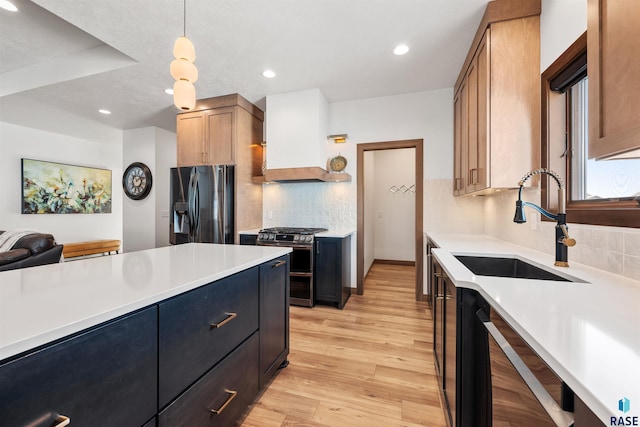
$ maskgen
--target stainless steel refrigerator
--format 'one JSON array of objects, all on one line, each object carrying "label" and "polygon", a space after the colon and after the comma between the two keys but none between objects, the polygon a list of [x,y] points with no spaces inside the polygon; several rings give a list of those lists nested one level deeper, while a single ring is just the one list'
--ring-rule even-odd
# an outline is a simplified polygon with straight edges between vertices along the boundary
[{"label": "stainless steel refrigerator", "polygon": [[171,168],[170,244],[179,244],[193,242],[234,244],[234,165],[214,165],[212,166],[199,166]]}]

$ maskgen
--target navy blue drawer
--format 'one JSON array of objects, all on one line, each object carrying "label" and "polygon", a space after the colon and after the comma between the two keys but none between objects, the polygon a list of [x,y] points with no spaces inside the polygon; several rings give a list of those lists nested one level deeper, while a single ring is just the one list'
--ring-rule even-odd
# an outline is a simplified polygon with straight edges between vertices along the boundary
[{"label": "navy blue drawer", "polygon": [[191,427],[214,426],[231,426],[253,401],[258,392],[259,352],[259,333],[256,332],[245,342],[164,410],[158,417],[158,427]]},{"label": "navy blue drawer", "polygon": [[159,304],[159,408],[165,406],[258,329],[259,303],[259,285],[258,266],[204,286]]}]

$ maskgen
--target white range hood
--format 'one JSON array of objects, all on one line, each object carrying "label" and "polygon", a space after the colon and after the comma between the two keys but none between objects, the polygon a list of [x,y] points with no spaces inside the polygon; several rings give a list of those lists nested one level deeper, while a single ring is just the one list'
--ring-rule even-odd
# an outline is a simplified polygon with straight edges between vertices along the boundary
[{"label": "white range hood", "polygon": [[270,181],[290,182],[299,181],[338,181],[351,180],[347,174],[331,174],[325,169],[327,161],[325,151],[326,151],[329,108],[327,100],[319,89],[313,89],[302,91],[266,96],[266,155],[267,169],[265,173],[265,180]]}]

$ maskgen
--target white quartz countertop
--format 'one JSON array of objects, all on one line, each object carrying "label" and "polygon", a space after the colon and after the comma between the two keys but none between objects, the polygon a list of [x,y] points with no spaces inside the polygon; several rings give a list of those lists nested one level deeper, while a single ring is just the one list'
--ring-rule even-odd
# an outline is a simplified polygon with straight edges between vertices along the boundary
[{"label": "white quartz countertop", "polygon": [[327,231],[318,233],[314,236],[319,237],[342,238],[345,238],[355,233],[355,230],[351,229],[330,229]]},{"label": "white quartz countertop", "polygon": [[0,272],[0,361],[20,353],[193,289],[279,257],[291,252],[290,248],[192,243],[187,244],[74,261],[57,264]]},{"label": "white quartz countertop", "polygon": [[247,235],[258,235],[261,229],[251,229],[249,230],[243,230],[238,232],[238,234]]},{"label": "white quartz countertop", "polygon": [[[433,250],[433,254],[457,287],[476,289],[591,409],[606,425],[610,425],[610,417],[640,416],[640,366],[640,282],[572,262],[569,248],[569,268],[553,267],[554,255],[539,252],[482,235],[451,235],[428,233],[429,237],[441,248]],[[516,256],[534,262],[561,275],[570,275],[585,282],[577,283],[476,276],[453,256],[460,254],[484,254]],[[623,413],[618,410],[618,401],[625,397],[631,401],[631,412]]]}]

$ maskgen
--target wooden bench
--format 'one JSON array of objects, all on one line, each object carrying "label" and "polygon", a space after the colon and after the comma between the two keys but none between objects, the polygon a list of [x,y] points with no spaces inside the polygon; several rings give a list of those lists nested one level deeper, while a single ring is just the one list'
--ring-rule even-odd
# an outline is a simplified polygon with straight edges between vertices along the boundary
[{"label": "wooden bench", "polygon": [[96,241],[91,241],[71,243],[63,243],[63,255],[65,259],[70,258],[98,254],[111,254],[111,252],[119,253],[121,242],[120,240],[94,240]]}]

